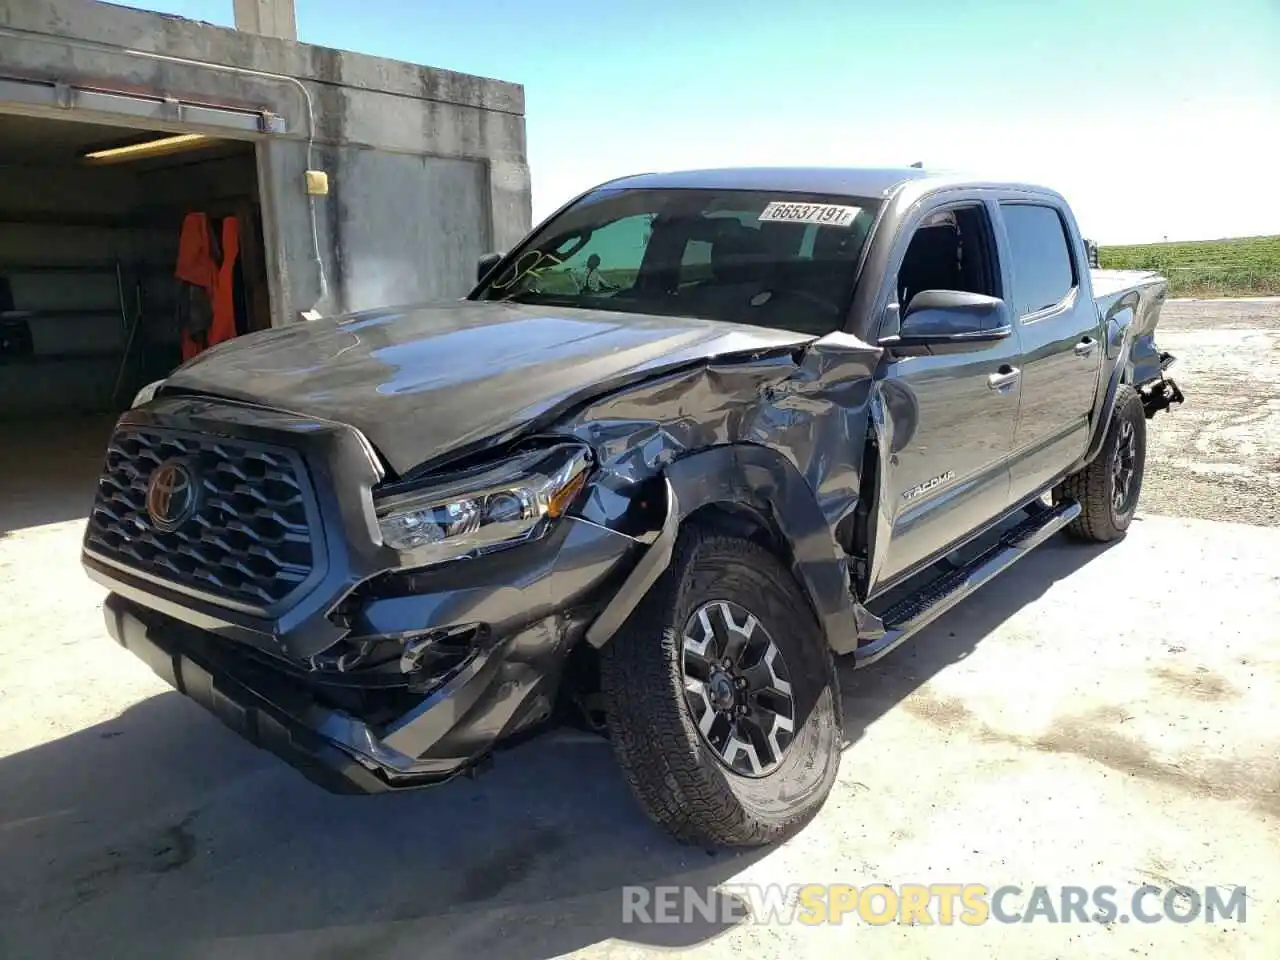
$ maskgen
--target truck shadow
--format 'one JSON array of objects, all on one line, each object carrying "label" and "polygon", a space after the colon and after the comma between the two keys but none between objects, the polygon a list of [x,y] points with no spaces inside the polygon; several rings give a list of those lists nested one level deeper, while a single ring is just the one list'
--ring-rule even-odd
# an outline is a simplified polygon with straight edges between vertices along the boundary
[{"label": "truck shadow", "polygon": [[979,642],[1021,609],[1039,600],[1052,586],[1103,553],[1112,545],[1072,543],[1061,536],[1030,552],[1013,567],[970,596],[881,661],[855,671],[852,656],[837,660],[841,688],[846,742],[854,746],[871,723],[949,665],[961,661],[976,649]]},{"label": "truck shadow", "polygon": [[95,494],[96,480],[114,419],[100,416],[22,422],[0,422],[0,537],[19,530],[87,517]]},{"label": "truck shadow", "polygon": [[[182,696],[167,692],[137,703],[116,718],[0,760],[0,940],[0,956],[97,955],[106,944],[113,955],[175,957],[492,957],[496,960],[539,960],[610,940],[661,948],[688,948],[718,937],[742,922],[746,906],[731,893],[712,894],[712,920],[699,913],[673,924],[625,923],[623,902],[653,902],[662,886],[691,886],[701,894],[748,871],[766,853],[716,854],[677,845],[643,819],[603,740],[560,731],[502,754],[488,776],[424,792],[359,799],[326,795],[272,758],[245,745]],[[884,661],[858,674],[842,664],[847,737],[855,748],[867,726],[943,669],[969,655],[984,636],[1100,551],[1056,542],[1041,548]],[[814,879],[770,864],[769,881],[800,884]]]}]

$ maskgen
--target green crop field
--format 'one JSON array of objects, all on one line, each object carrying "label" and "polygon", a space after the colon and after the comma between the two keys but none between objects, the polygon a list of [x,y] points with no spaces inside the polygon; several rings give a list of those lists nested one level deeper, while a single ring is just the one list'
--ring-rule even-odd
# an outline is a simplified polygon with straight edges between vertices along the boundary
[{"label": "green crop field", "polygon": [[1150,269],[1164,274],[1170,280],[1170,297],[1208,297],[1280,295],[1280,236],[1220,240],[1099,247],[1099,261],[1102,268],[1123,269]]}]

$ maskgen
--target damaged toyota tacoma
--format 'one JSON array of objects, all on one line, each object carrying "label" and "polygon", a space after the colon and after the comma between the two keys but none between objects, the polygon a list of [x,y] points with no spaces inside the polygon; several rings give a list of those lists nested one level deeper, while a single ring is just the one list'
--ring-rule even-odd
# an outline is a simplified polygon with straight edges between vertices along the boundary
[{"label": "damaged toyota tacoma", "polygon": [[784,837],[811,818],[832,789],[843,744],[835,656],[868,666],[1058,531],[1086,541],[1115,541],[1131,525],[1142,485],[1148,418],[1182,398],[1152,337],[1167,288],[1160,275],[1091,270],[1075,219],[1061,195],[1035,186],[941,178],[920,170],[741,169],[643,175],[606,183],[571,201],[509,252],[481,258],[476,288],[462,301],[369,311],[257,333],[215,347],[143,392],[114,429],[83,543],[83,566],[110,591],[104,610],[110,635],[234,730],[333,792],[369,793],[416,788],[482,769],[498,745],[575,717],[607,734],[640,805],[679,840],[715,846],[759,845]]}]

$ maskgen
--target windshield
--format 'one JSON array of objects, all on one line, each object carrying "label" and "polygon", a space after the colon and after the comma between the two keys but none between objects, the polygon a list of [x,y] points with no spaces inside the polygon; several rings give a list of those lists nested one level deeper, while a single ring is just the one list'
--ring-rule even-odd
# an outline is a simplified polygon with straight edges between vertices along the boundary
[{"label": "windshield", "polygon": [[589,195],[541,228],[526,246],[485,279],[472,298],[665,315],[701,317],[784,329],[819,336],[841,328],[851,297],[857,262],[880,202],[861,198],[729,190],[604,189]]}]

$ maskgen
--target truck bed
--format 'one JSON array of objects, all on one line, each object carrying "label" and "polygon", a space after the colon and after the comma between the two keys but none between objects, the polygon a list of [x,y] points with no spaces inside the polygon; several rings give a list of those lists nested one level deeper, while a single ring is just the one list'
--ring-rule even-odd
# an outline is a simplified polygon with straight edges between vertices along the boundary
[{"label": "truck bed", "polygon": [[1125,311],[1133,311],[1133,343],[1129,357],[1130,374],[1127,381],[1138,386],[1157,380],[1162,376],[1161,354],[1155,343],[1154,334],[1168,289],[1168,280],[1157,272],[1091,269],[1091,278],[1095,301],[1109,328],[1113,321],[1123,321]]}]

